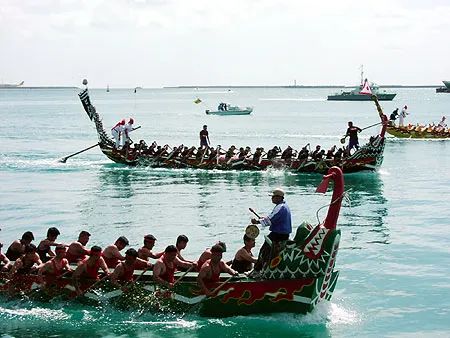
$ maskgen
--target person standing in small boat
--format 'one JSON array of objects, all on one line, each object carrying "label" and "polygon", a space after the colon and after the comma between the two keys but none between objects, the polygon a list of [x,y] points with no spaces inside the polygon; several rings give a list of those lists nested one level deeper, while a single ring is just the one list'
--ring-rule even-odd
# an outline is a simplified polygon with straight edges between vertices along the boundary
[{"label": "person standing in small boat", "polygon": [[447,124],[445,122],[446,118],[444,115],[441,120],[438,124],[437,130],[438,132],[442,132],[447,128]]},{"label": "person standing in small boat", "polygon": [[125,119],[123,119],[117,123],[111,130],[111,133],[115,141],[115,148],[118,149],[119,149],[121,141],[121,137],[123,133],[123,129],[125,124]]},{"label": "person standing in small boat", "polygon": [[272,247],[265,241],[260,250],[257,263],[255,265],[254,270],[259,271],[263,269],[264,265],[268,263],[272,257],[277,255],[279,251],[280,242],[288,240],[289,236],[292,231],[291,214],[289,207],[284,199],[285,192],[279,188],[273,190],[271,199],[275,206],[270,215],[268,216],[257,219],[254,218],[251,220],[252,224],[260,224],[264,227],[269,227],[270,233],[268,237],[272,242]]},{"label": "person standing in small boat", "polygon": [[200,134],[200,147],[209,147],[210,143],[209,134],[207,129],[207,125],[203,125],[203,129],[201,130],[199,136]]},{"label": "person standing in small boat", "polygon": [[356,126],[354,126],[352,121],[349,121],[348,124],[348,128],[346,132],[346,138],[348,135],[349,139],[349,143],[348,148],[349,153],[352,148],[359,149],[359,146],[358,133],[362,131],[362,129]]},{"label": "person standing in small boat", "polygon": [[404,125],[404,120],[409,113],[407,110],[407,105],[405,105],[402,109],[402,110],[399,116],[399,127],[403,127]]}]

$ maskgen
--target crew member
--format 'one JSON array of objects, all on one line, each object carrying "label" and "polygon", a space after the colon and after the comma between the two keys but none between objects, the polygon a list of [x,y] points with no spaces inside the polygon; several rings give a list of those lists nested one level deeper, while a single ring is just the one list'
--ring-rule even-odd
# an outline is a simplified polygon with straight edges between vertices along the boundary
[{"label": "crew member", "polygon": [[278,253],[280,241],[285,241],[289,239],[289,234],[292,232],[291,217],[290,209],[284,199],[285,192],[279,188],[273,190],[271,199],[273,204],[276,204],[270,215],[262,218],[256,219],[254,218],[251,220],[254,225],[259,223],[264,227],[269,226],[270,233],[268,237],[272,242],[273,251],[271,255],[271,246],[265,242],[261,248],[254,270],[260,271],[269,260]]},{"label": "crew member", "polygon": [[99,274],[98,276],[99,269],[102,269],[105,274],[109,276],[109,271],[105,261],[102,256],[102,251],[101,247],[97,246],[93,246],[90,250],[89,257],[82,261],[78,266],[74,272],[72,276],[75,280],[82,278],[87,278],[93,280],[99,280]]},{"label": "crew member", "polygon": [[203,129],[201,130],[199,134],[200,138],[200,147],[209,147],[210,143],[209,134],[207,129],[207,125],[203,125]]},{"label": "crew member", "polygon": [[55,242],[60,233],[58,229],[54,227],[52,227],[48,229],[47,234],[47,238],[41,241],[38,246],[37,249],[37,253],[39,254],[40,258],[44,263],[48,261],[53,257],[55,256],[55,253],[51,250],[51,246],[55,246],[64,245]]},{"label": "crew member", "polygon": [[144,260],[144,261],[148,261],[150,259],[148,258],[156,259],[160,258],[163,254],[164,252],[157,253],[153,253],[152,250],[155,244],[156,239],[153,235],[149,234],[144,236],[144,245],[138,251],[138,257]]},{"label": "crew member", "polygon": [[130,137],[130,134],[133,130],[134,119],[130,117],[128,123],[124,125],[123,129],[122,146],[129,145],[133,143]]},{"label": "crew member", "polygon": [[111,130],[111,133],[115,141],[115,148],[118,149],[119,149],[121,141],[121,137],[123,133],[125,123],[125,119],[123,119],[117,123]]},{"label": "crew member", "polygon": [[409,112],[407,112],[407,105],[405,105],[402,109],[400,114],[399,117],[399,127],[403,127],[404,125],[404,119],[405,119],[408,114],[409,116]]},{"label": "crew member", "polygon": [[68,248],[66,255],[66,257],[69,263],[76,263],[80,261],[84,260],[89,253],[89,250],[85,247],[87,244],[91,235],[89,232],[85,231],[81,231],[80,233],[77,241],[71,243]]},{"label": "crew member", "polygon": [[187,269],[194,266],[194,264],[182,261],[177,257],[178,252],[177,248],[173,245],[169,245],[165,250],[163,255],[157,261],[154,266],[153,271],[153,279],[157,284],[168,287],[172,287],[175,281],[174,274],[178,266]]},{"label": "crew member", "polygon": [[25,253],[25,247],[29,244],[34,240],[34,236],[32,232],[28,231],[23,234],[21,239],[20,240],[16,240],[11,244],[7,250],[6,255],[7,258],[12,261],[15,261]]},{"label": "crew member", "polygon": [[116,240],[114,244],[107,246],[103,252],[102,256],[104,259],[106,263],[109,268],[115,268],[119,262],[120,261],[122,261],[126,258],[119,252],[122,250],[128,245],[129,245],[129,241],[128,240],[125,236],[121,236]]},{"label": "crew member", "polygon": [[125,260],[119,263],[114,270],[110,277],[112,283],[117,286],[120,286],[120,282],[133,282],[134,271],[137,267],[146,266],[146,268],[150,268],[154,265],[142,259],[138,258],[138,253],[135,249],[131,248],[125,252]]},{"label": "crew member", "polygon": [[349,121],[348,124],[348,128],[345,135],[349,137],[349,142],[348,149],[349,153],[352,148],[359,149],[358,132],[362,132],[361,128],[354,126],[352,121]]},{"label": "crew member", "polygon": [[42,265],[39,270],[38,275],[41,276],[45,275],[45,283],[46,287],[52,286],[58,277],[62,276],[66,271],[71,271],[68,260],[65,257],[67,248],[61,245],[57,245],[55,249],[55,256],[51,259]]},{"label": "crew member", "polygon": [[[200,271],[201,268],[204,263],[211,258],[212,253],[211,252],[211,248],[206,248],[199,258],[196,264],[197,264],[197,271]],[[223,252],[226,252],[226,245],[224,242],[220,241],[216,242],[216,244],[222,246],[223,250]]]},{"label": "crew member", "polygon": [[222,245],[216,244],[211,249],[211,258],[204,263],[200,270],[198,274],[197,280],[198,284],[202,289],[206,296],[213,296],[214,292],[209,289],[220,281],[220,273],[223,272],[229,273],[231,275],[238,275],[238,272],[229,267],[226,263],[222,261],[223,249]]},{"label": "crew member", "polygon": [[231,267],[238,272],[241,273],[247,272],[252,270],[253,264],[257,262],[257,258],[253,256],[251,249],[255,246],[255,239],[251,238],[244,234],[243,240],[245,245],[237,251],[233,260]]},{"label": "crew member", "polygon": [[2,253],[1,250],[4,244],[0,243],[0,271],[3,272],[8,271],[11,267],[12,266],[9,259],[8,260],[7,256]]}]

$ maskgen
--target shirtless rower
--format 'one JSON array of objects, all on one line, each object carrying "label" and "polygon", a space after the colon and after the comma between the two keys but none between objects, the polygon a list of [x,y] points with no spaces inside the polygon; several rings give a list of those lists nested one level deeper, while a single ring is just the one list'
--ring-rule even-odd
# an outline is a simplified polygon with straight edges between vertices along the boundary
[{"label": "shirtless rower", "polygon": [[28,274],[29,273],[36,270],[42,263],[37,252],[37,247],[33,244],[29,244],[25,246],[25,251],[23,255],[16,260],[10,273],[12,276],[16,273]]},{"label": "shirtless rower", "polygon": [[177,238],[176,242],[177,254],[177,258],[181,260],[182,261],[189,263],[194,263],[193,261],[187,260],[181,255],[181,250],[184,250],[186,247],[189,240],[187,236],[185,235],[179,235]]},{"label": "shirtless rower", "polygon": [[122,261],[126,258],[119,252],[122,250],[128,245],[129,245],[129,241],[128,240],[125,236],[121,236],[116,240],[114,244],[107,246],[103,252],[103,257],[106,263],[109,268],[115,268],[119,262],[120,261]]},{"label": "shirtless rower", "polygon": [[66,255],[66,257],[69,263],[77,263],[80,261],[84,260],[89,253],[89,250],[85,247],[87,244],[91,235],[89,232],[85,231],[81,231],[78,237],[77,241],[71,243],[68,248]]},{"label": "shirtless rower", "polygon": [[[211,248],[207,248],[201,255],[198,260],[196,264],[197,264],[197,271],[200,271],[201,268],[206,261],[210,259],[211,259],[212,252],[211,254]],[[224,242],[220,241],[219,241],[214,244],[222,246],[223,250],[223,252],[226,252],[226,245]]]},{"label": "shirtless rower", "polygon": [[74,272],[72,276],[78,294],[82,293],[79,283],[79,279],[83,278],[90,279],[90,282],[94,281],[99,280],[99,269],[102,269],[105,275],[109,275],[109,271],[107,266],[102,256],[102,251],[101,247],[97,246],[93,246],[90,251],[89,257],[81,262],[78,266]]},{"label": "shirtless rower", "polygon": [[9,270],[12,266],[9,259],[6,256],[6,255],[1,252],[3,245],[4,244],[0,243],[0,270],[1,272],[5,272]]},{"label": "shirtless rower", "polygon": [[145,261],[149,261],[149,258],[156,259],[160,258],[164,253],[164,252],[157,253],[153,253],[152,250],[155,244],[156,239],[153,235],[149,234],[144,236],[144,243],[143,247],[138,250],[138,257]]},{"label": "shirtless rower", "polygon": [[54,227],[52,227],[48,229],[46,239],[42,240],[39,244],[37,248],[37,253],[39,254],[40,258],[44,263],[48,261],[53,257],[55,256],[55,253],[51,250],[51,246],[57,246],[62,245],[64,244],[57,243],[55,242],[60,233],[58,229]]},{"label": "shirtless rower", "polygon": [[168,287],[172,287],[175,281],[174,274],[178,266],[188,269],[194,266],[194,264],[182,261],[177,257],[178,252],[177,248],[173,245],[169,245],[165,250],[163,255],[159,258],[154,266],[153,271],[153,278],[154,282],[160,285]]},{"label": "shirtless rower", "polygon": [[250,238],[245,234],[243,238],[244,243],[244,247],[240,248],[236,253],[231,266],[233,269],[240,273],[248,272],[248,271],[252,270],[253,264],[257,262],[257,258],[253,256],[251,249],[255,247],[255,239]]},{"label": "shirtless rower", "polygon": [[138,253],[134,248],[129,248],[125,254],[125,260],[119,263],[114,270],[110,277],[111,283],[117,286],[120,286],[120,282],[133,282],[134,271],[137,267],[146,266],[147,269],[151,269],[153,266],[153,264],[142,259],[138,258]]},{"label": "shirtless rower", "polygon": [[45,286],[48,287],[53,285],[57,278],[61,277],[65,273],[71,270],[68,260],[66,258],[66,253],[67,247],[59,245],[55,249],[55,256],[40,267],[38,274],[40,277],[45,276]]},{"label": "shirtless rower", "polygon": [[222,261],[223,247],[217,244],[211,248],[211,259],[205,262],[199,272],[197,279],[198,284],[202,289],[206,296],[212,296],[215,294],[209,288],[215,284],[220,281],[220,272],[226,272],[232,275],[238,275],[238,272],[229,267],[226,263]]},{"label": "shirtless rower", "polygon": [[25,253],[25,247],[29,244],[34,240],[34,236],[32,232],[28,231],[23,234],[21,239],[20,240],[16,240],[11,244],[7,250],[6,254],[5,254],[8,259],[12,261],[15,261]]}]

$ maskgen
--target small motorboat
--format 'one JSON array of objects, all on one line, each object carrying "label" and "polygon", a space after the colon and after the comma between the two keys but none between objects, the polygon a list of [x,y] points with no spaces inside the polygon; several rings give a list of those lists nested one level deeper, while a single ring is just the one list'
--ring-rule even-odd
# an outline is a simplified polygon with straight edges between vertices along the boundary
[{"label": "small motorboat", "polygon": [[207,110],[205,111],[207,115],[248,115],[252,113],[253,109],[253,107],[246,107],[232,106],[228,104],[224,103],[220,103],[217,110]]}]

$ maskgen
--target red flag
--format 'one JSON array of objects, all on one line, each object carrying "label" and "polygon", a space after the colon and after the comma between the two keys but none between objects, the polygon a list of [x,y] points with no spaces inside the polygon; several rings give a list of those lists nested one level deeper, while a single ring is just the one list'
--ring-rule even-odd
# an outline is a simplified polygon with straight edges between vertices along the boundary
[{"label": "red flag", "polygon": [[367,79],[365,79],[365,81],[361,91],[360,90],[360,94],[365,95],[372,95],[372,92]]}]

